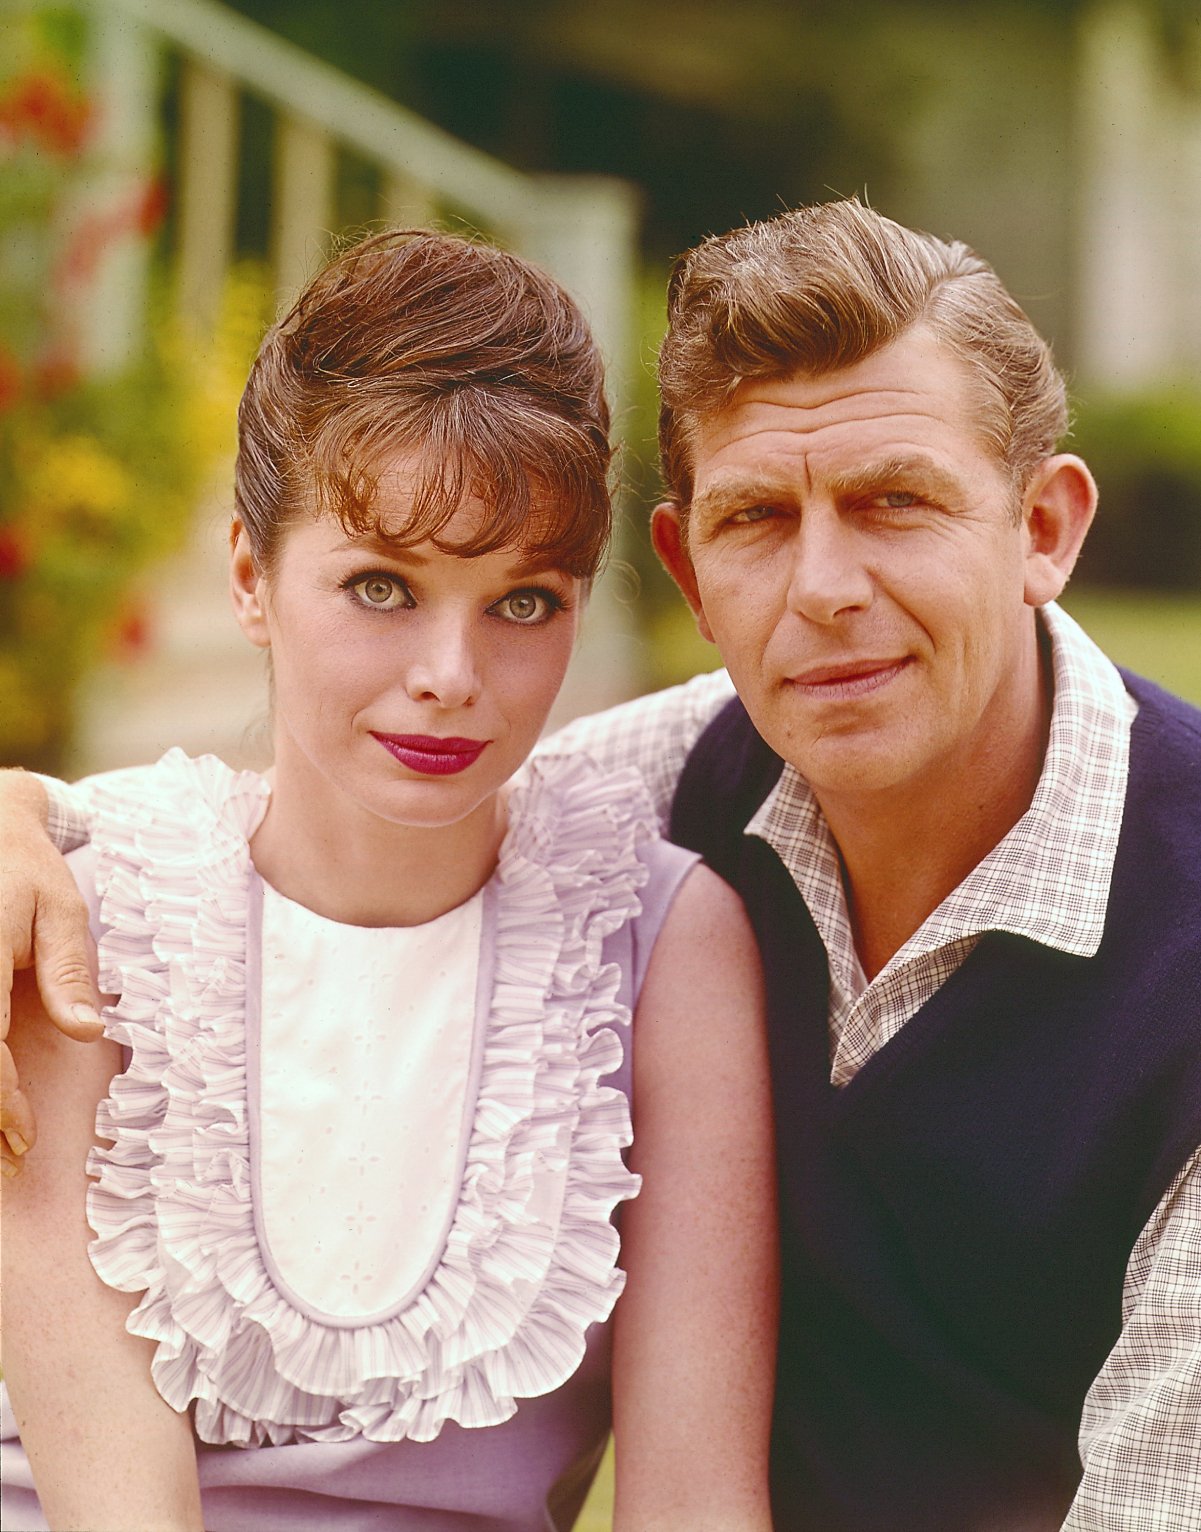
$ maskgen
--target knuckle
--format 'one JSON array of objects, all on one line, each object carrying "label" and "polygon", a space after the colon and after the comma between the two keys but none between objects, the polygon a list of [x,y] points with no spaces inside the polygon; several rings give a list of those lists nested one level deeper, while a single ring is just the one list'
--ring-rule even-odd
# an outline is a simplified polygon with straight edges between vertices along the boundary
[{"label": "knuckle", "polygon": [[92,976],[87,963],[83,959],[68,955],[60,958],[53,958],[46,964],[41,976],[44,982],[60,989],[68,989],[79,988],[90,991],[92,984]]}]

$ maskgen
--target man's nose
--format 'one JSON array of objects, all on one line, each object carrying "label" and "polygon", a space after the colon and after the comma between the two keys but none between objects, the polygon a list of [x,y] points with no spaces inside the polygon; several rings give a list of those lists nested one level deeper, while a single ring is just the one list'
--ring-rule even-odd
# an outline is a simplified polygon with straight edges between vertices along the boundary
[{"label": "man's nose", "polygon": [[470,618],[455,613],[424,623],[417,652],[410,661],[406,677],[406,690],[412,700],[435,702],[445,708],[463,707],[475,701],[482,689],[479,664]]},{"label": "man's nose", "polygon": [[830,623],[843,614],[864,608],[871,603],[874,586],[856,531],[845,523],[835,508],[807,508],[799,520],[791,548],[792,559],[787,597],[789,610],[813,622]]}]

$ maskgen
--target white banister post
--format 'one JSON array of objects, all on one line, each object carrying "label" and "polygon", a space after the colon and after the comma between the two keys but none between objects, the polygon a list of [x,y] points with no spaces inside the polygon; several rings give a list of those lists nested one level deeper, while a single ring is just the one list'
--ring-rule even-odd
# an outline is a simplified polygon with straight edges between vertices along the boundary
[{"label": "white banister post", "polygon": [[[1177,274],[1174,302],[1175,371],[1201,385],[1201,91],[1195,86],[1178,90],[1175,111],[1169,125],[1168,153],[1176,160],[1171,173],[1174,212],[1173,247],[1176,256]],[[1188,45],[1193,53],[1186,66],[1195,82],[1201,79],[1201,28],[1194,28]]]},{"label": "white banister post", "polygon": [[273,260],[276,289],[281,310],[288,307],[305,281],[316,271],[327,250],[331,222],[335,166],[334,144],[327,133],[303,117],[281,113],[277,119],[273,191]]},{"label": "white banister post", "polygon": [[[616,437],[619,447],[627,425],[632,369],[637,364],[635,327],[640,203],[636,187],[613,178],[540,176],[519,225],[509,232],[519,252],[551,272],[581,304],[604,355]],[[619,570],[601,580],[591,598],[584,628],[584,638],[572,667],[566,692],[571,712],[591,711],[624,700],[641,689],[634,614],[629,604],[628,584]],[[619,520],[611,561],[621,561],[623,548],[621,521],[626,499],[619,484],[616,497]]]},{"label": "white banister post", "polygon": [[98,3],[88,7],[88,87],[99,115],[89,148],[87,184],[72,216],[73,236],[93,252],[95,267],[86,288],[65,301],[75,301],[73,317],[85,371],[101,374],[117,372],[137,357],[144,345],[150,250],[138,224],[138,211],[149,190],[155,167],[158,56],[154,37],[140,22]]},{"label": "white banister post", "polygon": [[429,188],[403,170],[393,169],[386,172],[381,190],[380,203],[382,217],[393,227],[429,227],[437,216],[437,203]]},{"label": "white banister post", "polygon": [[1148,15],[1128,0],[1104,0],[1084,10],[1079,21],[1079,103],[1080,203],[1075,354],[1080,381],[1114,390],[1135,389],[1164,374],[1172,348],[1172,280],[1171,241],[1166,239],[1164,193],[1153,173],[1164,125],[1159,96],[1164,86]]},{"label": "white banister post", "polygon": [[177,186],[178,236],[177,301],[180,314],[204,333],[210,332],[218,319],[225,275],[231,262],[234,238],[238,177],[237,155],[239,103],[236,89],[229,77],[189,57],[184,57],[180,89],[180,143]]}]

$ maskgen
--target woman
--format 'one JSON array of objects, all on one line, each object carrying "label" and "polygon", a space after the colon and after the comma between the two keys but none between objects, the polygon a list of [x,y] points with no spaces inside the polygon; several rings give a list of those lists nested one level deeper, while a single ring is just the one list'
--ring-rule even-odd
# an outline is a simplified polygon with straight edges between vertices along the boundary
[{"label": "woman", "polygon": [[29,1469],[51,1526],[182,1528],[570,1527],[607,1436],[610,1346],[620,1528],[764,1528],[774,1298],[770,1118],[754,947],[737,899],[692,858],[657,840],[635,776],[603,776],[582,760],[541,758],[512,786],[557,693],[609,527],[607,414],[597,353],[576,308],[554,283],[509,255],[442,235],[392,234],[370,239],[331,263],[262,344],[241,406],[230,582],[239,625],[272,658],[274,764],[270,782],[172,752],[156,766],[120,775],[97,798],[92,844],[74,870],[94,909],[109,1040],[77,1050],[44,1023],[31,983],[14,995],[13,1049],[45,1134],[5,1198],[6,1377],[23,1443],[5,1461],[9,1519],[32,1513]]}]

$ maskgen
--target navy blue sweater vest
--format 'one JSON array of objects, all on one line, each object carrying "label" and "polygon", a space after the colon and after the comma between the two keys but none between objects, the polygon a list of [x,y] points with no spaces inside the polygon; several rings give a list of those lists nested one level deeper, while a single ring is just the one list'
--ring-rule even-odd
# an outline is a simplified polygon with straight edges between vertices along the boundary
[{"label": "navy blue sweater vest", "polygon": [[805,904],[775,851],[742,830],[782,770],[735,700],[715,719],[692,752],[676,790],[671,837],[702,854],[742,895],[760,942],[766,970],[780,1176],[783,1302],[772,1464],[773,1502],[778,1532],[1040,1532],[1060,1526],[1081,1476],[1076,1440],[1084,1397],[1119,1333],[1124,1272],[1132,1247],[1166,1188],[1201,1139],[1201,714],[1142,680],[1125,678],[1141,705],[1132,733],[1130,781],[1103,942],[1094,958],[1069,956],[1007,933],[987,933],[955,975],[843,1089],[831,1087],[827,1022],[828,974],[824,948]]}]

